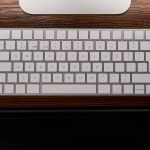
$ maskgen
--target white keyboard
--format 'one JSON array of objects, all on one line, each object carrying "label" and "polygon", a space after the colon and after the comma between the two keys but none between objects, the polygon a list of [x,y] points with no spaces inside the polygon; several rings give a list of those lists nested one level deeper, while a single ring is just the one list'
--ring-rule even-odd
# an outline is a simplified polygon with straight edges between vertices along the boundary
[{"label": "white keyboard", "polygon": [[150,30],[142,29],[137,30],[129,29],[37,29],[0,29],[0,95],[150,95]]}]

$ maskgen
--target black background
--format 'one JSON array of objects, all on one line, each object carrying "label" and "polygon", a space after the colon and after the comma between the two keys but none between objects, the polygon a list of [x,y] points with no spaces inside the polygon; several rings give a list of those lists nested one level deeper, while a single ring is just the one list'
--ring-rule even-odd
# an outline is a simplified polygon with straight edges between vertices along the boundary
[{"label": "black background", "polygon": [[146,111],[120,111],[118,110],[98,111],[93,111],[42,111],[30,111],[14,112],[16,111],[2,112],[0,114],[0,150],[52,150],[88,150],[113,149],[118,149],[122,150],[131,149],[139,149],[143,150],[149,148],[150,140],[150,125],[149,121],[150,117],[150,112],[145,110]]}]

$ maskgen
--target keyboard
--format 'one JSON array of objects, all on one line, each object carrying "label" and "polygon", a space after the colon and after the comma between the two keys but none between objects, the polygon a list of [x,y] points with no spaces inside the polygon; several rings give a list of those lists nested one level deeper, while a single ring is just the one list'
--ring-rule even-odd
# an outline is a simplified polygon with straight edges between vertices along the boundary
[{"label": "keyboard", "polygon": [[146,29],[53,29],[44,28],[40,29],[32,28],[33,29],[27,28],[7,29],[1,28],[0,31],[0,95],[68,95],[118,95],[122,96],[131,95],[150,95],[150,30]]}]

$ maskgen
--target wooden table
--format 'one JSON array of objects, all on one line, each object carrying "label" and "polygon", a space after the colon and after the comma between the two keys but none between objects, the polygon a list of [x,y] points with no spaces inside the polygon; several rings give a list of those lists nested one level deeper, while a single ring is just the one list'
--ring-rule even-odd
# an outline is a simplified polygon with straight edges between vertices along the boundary
[{"label": "wooden table", "polygon": [[[63,15],[29,15],[24,13],[20,8],[18,4],[18,0],[0,0],[0,28],[13,28],[11,27],[17,28],[22,27],[20,28],[27,27],[45,27],[52,28],[56,27],[61,28],[150,28],[150,0],[132,0],[132,6],[128,12],[122,15]],[[22,97],[24,96],[12,97],[8,97],[0,96],[0,109],[50,109],[108,109],[124,109],[135,108],[133,109],[142,108],[150,108],[150,97],[143,97],[139,96],[133,97],[125,96],[127,97],[118,97],[86,96],[46,96]]]}]

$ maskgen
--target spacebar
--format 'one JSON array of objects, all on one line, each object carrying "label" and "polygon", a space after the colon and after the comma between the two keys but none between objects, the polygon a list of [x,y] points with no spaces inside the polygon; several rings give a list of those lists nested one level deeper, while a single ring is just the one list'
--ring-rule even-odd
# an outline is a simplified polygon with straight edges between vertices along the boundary
[{"label": "spacebar", "polygon": [[96,93],[96,85],[79,84],[43,84],[42,87],[42,91],[41,89],[42,94],[58,94],[56,93],[61,94],[86,94],[90,93],[88,94]]}]

